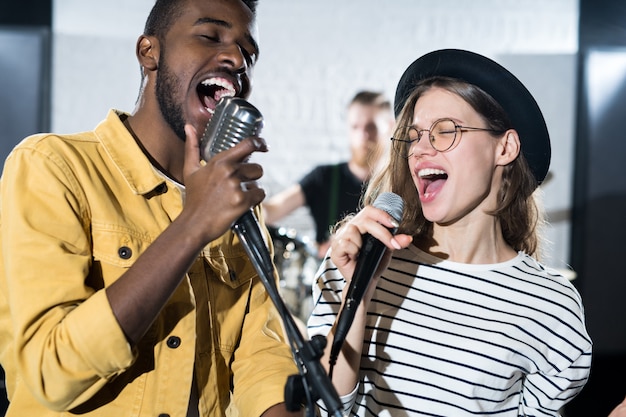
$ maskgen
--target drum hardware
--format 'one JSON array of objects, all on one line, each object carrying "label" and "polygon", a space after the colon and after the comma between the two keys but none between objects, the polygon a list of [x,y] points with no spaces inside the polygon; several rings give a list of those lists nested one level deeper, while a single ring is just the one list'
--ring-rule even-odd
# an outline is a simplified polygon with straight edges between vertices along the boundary
[{"label": "drum hardware", "polygon": [[296,230],[284,227],[275,227],[267,225],[274,245],[274,261],[279,277],[280,291],[285,303],[296,318],[306,322],[313,306],[311,293],[313,281],[319,265],[319,261],[316,257],[316,249],[307,239],[299,237]]}]

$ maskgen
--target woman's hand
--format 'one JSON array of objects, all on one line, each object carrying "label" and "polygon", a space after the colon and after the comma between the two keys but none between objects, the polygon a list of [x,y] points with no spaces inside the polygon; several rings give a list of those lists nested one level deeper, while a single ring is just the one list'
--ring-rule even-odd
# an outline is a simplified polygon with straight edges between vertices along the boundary
[{"label": "woman's hand", "polygon": [[[363,236],[367,233],[382,242],[390,251],[407,247],[412,241],[412,237],[404,234],[393,235],[390,230],[398,227],[397,221],[385,211],[371,206],[367,206],[337,230],[331,241],[331,259],[348,282],[350,281],[355,269],[359,253],[363,245]],[[391,252],[387,251],[374,275],[374,282],[386,268],[389,262]],[[371,297],[375,285],[370,285],[364,300],[368,301]]]}]

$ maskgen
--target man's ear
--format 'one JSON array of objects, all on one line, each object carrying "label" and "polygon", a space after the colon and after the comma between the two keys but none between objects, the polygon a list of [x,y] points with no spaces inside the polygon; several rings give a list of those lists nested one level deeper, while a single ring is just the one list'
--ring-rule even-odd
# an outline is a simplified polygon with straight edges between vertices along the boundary
[{"label": "man's ear", "polygon": [[149,36],[141,35],[138,40],[136,46],[136,54],[141,67],[148,71],[152,71],[158,69],[159,53],[159,43],[155,36]]},{"label": "man's ear", "polygon": [[520,139],[518,134],[516,130],[510,128],[500,140],[496,149],[497,153],[496,158],[496,164],[503,166],[507,165],[517,158],[520,152],[521,148]]}]

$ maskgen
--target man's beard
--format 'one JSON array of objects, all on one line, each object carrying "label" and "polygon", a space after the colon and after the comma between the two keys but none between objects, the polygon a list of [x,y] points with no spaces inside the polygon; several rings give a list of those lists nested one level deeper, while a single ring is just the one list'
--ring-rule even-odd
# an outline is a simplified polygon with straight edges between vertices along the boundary
[{"label": "man's beard", "polygon": [[351,159],[361,167],[365,167],[375,165],[382,154],[382,147],[371,143],[367,149],[362,146],[358,147],[353,147],[351,151],[352,153]]},{"label": "man's beard", "polygon": [[161,113],[166,121],[179,138],[184,142],[187,138],[184,130],[185,122],[182,107],[179,103],[175,101],[176,93],[183,90],[182,86],[177,76],[169,70],[164,57],[163,51],[161,51],[161,58],[160,67],[157,73],[156,86],[156,95]]}]

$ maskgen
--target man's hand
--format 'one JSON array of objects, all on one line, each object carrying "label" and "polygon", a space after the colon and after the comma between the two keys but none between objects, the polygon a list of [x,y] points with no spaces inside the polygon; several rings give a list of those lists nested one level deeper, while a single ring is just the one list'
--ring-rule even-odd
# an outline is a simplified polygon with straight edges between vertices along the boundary
[{"label": "man's hand", "polygon": [[265,191],[255,182],[262,177],[263,171],[261,165],[248,162],[252,152],[267,152],[267,145],[263,139],[256,137],[247,138],[231,148],[217,154],[204,163],[200,159],[200,139],[195,129],[187,124],[186,129],[187,137],[185,151],[184,180],[186,191],[184,208],[181,216],[195,226],[193,230],[200,234],[199,238],[206,243],[211,241],[222,235],[245,211],[258,204],[265,198]]}]

